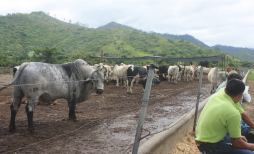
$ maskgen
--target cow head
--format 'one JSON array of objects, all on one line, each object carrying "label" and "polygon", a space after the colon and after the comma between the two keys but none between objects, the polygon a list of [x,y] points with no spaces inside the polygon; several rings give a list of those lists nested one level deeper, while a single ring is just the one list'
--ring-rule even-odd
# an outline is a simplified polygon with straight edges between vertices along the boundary
[{"label": "cow head", "polygon": [[98,70],[96,70],[92,72],[90,79],[92,80],[95,90],[97,94],[102,94],[104,90],[104,73],[103,75],[102,71]]},{"label": "cow head", "polygon": [[105,68],[106,69],[104,65],[102,64],[104,63],[98,63],[100,64],[95,64],[94,67],[95,70],[99,70],[100,71],[105,72]]}]

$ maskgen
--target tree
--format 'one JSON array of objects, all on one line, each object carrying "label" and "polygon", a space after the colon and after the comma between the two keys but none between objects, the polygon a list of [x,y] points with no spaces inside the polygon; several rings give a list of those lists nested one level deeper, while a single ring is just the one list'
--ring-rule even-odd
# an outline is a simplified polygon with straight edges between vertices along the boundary
[{"label": "tree", "polygon": [[242,61],[244,62],[240,65],[243,67],[246,67],[251,68],[253,64],[253,63],[246,61]]},{"label": "tree", "polygon": [[0,53],[0,67],[6,67],[8,64],[9,60],[8,56]]},{"label": "tree", "polygon": [[56,51],[58,50],[56,48],[52,48],[46,47],[45,49],[41,50],[38,49],[34,50],[34,53],[33,58],[36,62],[37,61],[48,63],[57,63],[57,58],[60,53],[60,51]]}]

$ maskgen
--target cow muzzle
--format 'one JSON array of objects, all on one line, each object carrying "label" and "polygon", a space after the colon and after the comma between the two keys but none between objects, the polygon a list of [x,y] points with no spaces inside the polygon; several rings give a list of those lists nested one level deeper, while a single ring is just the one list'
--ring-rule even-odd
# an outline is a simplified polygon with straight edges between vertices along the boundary
[{"label": "cow muzzle", "polygon": [[102,89],[97,89],[96,92],[98,94],[102,94],[104,90]]}]

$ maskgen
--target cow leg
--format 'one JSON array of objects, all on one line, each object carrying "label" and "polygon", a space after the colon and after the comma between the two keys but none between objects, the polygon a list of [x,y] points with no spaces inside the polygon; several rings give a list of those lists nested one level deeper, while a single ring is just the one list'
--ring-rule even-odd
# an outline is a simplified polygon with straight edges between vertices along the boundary
[{"label": "cow leg", "polygon": [[137,77],[136,76],[132,79],[130,87],[130,93],[132,93],[133,83],[136,79]]},{"label": "cow leg", "polygon": [[9,127],[9,131],[14,131],[15,129],[15,118],[19,108],[21,104],[22,99],[24,96],[23,92],[21,91],[20,87],[14,87],[13,94],[13,101],[11,105],[10,104],[11,113],[11,117]]},{"label": "cow leg", "polygon": [[145,90],[147,79],[145,79],[145,81],[143,83],[143,91],[145,91]]},{"label": "cow leg", "polygon": [[211,90],[211,94],[213,94],[214,89],[214,85],[212,83]]},{"label": "cow leg", "polygon": [[178,75],[176,73],[175,79],[175,83],[177,83],[178,77]]},{"label": "cow leg", "polygon": [[127,93],[129,93],[129,79],[126,80]]},{"label": "cow leg", "polygon": [[32,134],[34,132],[33,117],[33,111],[29,111],[29,103],[27,103],[25,110],[26,108],[26,110],[28,122],[28,132],[29,130]]},{"label": "cow leg", "polygon": [[27,114],[28,124],[28,132],[29,130],[32,134],[34,132],[33,117],[33,112],[38,103],[39,99],[40,98],[36,96],[40,96],[39,94],[35,94],[35,96],[33,97],[28,96],[29,99],[27,100],[27,104],[25,108]]},{"label": "cow leg", "polygon": [[106,77],[106,83],[108,86],[109,82],[109,77]]},{"label": "cow leg", "polygon": [[[13,102],[10,106],[11,112],[11,118],[9,127],[9,131],[14,131],[16,129],[15,126],[15,119],[18,109],[17,110],[14,109],[14,104]],[[21,103],[21,101],[18,105],[18,108],[20,107]]]},{"label": "cow leg", "polygon": [[131,80],[129,92],[132,93],[133,83],[134,82],[136,78],[135,77]]},{"label": "cow leg", "polygon": [[124,89],[126,86],[127,78],[125,77],[123,77],[124,81]]},{"label": "cow leg", "polygon": [[75,115],[75,113],[76,101],[70,101],[69,103],[68,101],[69,111],[69,119],[74,121],[78,120],[77,119]]},{"label": "cow leg", "polygon": [[119,78],[117,78],[116,81],[116,87],[119,87]]}]

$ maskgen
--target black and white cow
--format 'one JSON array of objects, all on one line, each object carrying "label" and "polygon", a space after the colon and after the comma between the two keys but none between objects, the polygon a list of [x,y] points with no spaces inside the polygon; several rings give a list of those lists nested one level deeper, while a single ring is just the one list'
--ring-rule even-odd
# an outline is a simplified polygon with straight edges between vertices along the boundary
[{"label": "black and white cow", "polygon": [[[127,70],[127,83],[126,81],[127,89],[127,93],[132,93],[133,83],[135,81],[139,83],[143,84],[143,90],[145,89],[147,77],[147,73],[148,71],[150,66],[152,67],[155,68],[159,68],[157,67],[152,64],[151,65],[146,67],[148,68],[146,70],[145,68],[141,66],[137,66],[133,65],[129,66]],[[153,75],[153,80],[155,80],[158,85],[160,82],[160,80],[154,76]],[[130,86],[129,88],[129,84],[130,82]]]},{"label": "black and white cow", "polygon": [[[38,102],[39,98],[43,98],[43,100],[49,101],[53,101],[59,98],[63,98],[68,101],[69,111],[69,119],[76,120],[75,112],[75,108],[76,104],[87,100],[92,92],[96,92],[98,94],[102,94],[104,89],[103,81],[104,77],[103,73],[99,70],[95,70],[90,67],[84,60],[79,59],[74,62],[63,64],[52,64],[36,62],[24,63],[20,66],[18,70],[12,83],[7,86],[16,85],[13,89],[13,101],[10,107],[11,109],[11,119],[9,127],[9,131],[15,130],[15,118],[22,99],[25,96],[27,99],[26,111],[28,120],[28,129],[30,132],[34,132],[33,119],[33,112]],[[0,89],[1,90],[7,87],[5,87]]]},{"label": "black and white cow", "polygon": [[[135,81],[143,84],[143,89],[145,89],[147,75],[147,71],[144,67],[132,65],[128,67],[127,72],[127,83],[126,81],[127,89],[127,93],[132,93],[133,82]],[[129,88],[129,84],[130,82],[130,86]]]}]

